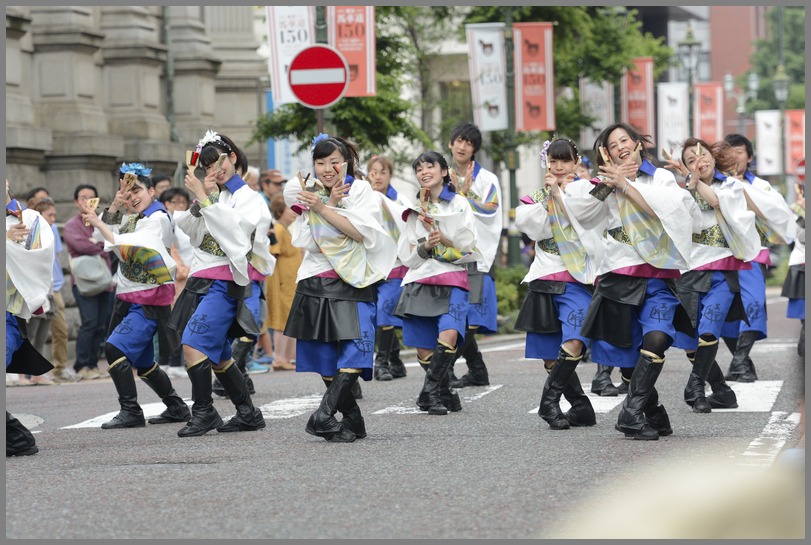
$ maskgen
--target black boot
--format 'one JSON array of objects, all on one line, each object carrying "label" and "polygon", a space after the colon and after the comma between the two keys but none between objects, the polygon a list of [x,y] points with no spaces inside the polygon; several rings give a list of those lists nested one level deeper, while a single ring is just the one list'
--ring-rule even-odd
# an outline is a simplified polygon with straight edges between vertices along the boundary
[{"label": "black boot", "polygon": [[[232,354],[232,358],[241,372],[247,384],[248,390],[250,394],[255,394],[255,389],[252,381],[246,369],[247,362],[250,357],[255,342],[246,337],[241,337],[233,343]],[[221,397],[228,398],[229,394],[219,380],[216,373],[212,385],[212,392]]]},{"label": "black boot", "polygon": [[591,388],[591,392],[603,397],[613,397],[619,394],[617,388],[613,383],[611,379],[611,374],[613,367],[600,364],[597,364],[597,371],[592,381]]},{"label": "black boot", "polygon": [[395,333],[393,337],[393,343],[389,360],[389,369],[391,374],[394,379],[406,377],[407,375],[406,367],[400,357],[400,342],[395,329]]},{"label": "black boot", "polygon": [[377,351],[374,363],[374,379],[381,381],[389,381],[394,379],[390,371],[389,363],[395,332],[392,326],[387,328],[377,328]]},{"label": "black boot", "polygon": [[418,400],[418,405],[420,398],[424,399],[425,403],[428,407],[428,414],[435,415],[447,415],[448,410],[442,402],[441,393],[443,381],[447,379],[448,368],[452,363],[456,356],[456,349],[451,347],[440,341],[434,351],[429,365],[427,369],[423,389]]},{"label": "black boot", "polygon": [[33,435],[19,420],[12,416],[6,410],[6,456],[24,456],[36,454],[39,450]]},{"label": "black boot", "polygon": [[663,405],[659,404],[659,398],[657,390],[654,387],[643,412],[648,423],[652,428],[656,430],[660,437],[671,435],[673,432],[668,415]]},{"label": "black boot", "polygon": [[[757,381],[757,375],[752,361],[749,357],[750,352],[759,335],[758,331],[743,331],[736,340],[724,338],[725,342],[733,354],[728,373],[723,377],[728,381],[736,381],[748,383]],[[734,343],[734,347],[730,346]]]},{"label": "black boot", "polygon": [[229,397],[236,408],[236,414],[224,424],[216,428],[219,433],[246,431],[255,431],[267,427],[261,411],[253,405],[244,377],[236,364],[232,363],[223,370],[213,370],[218,375],[221,383],[228,393]]},{"label": "black boot", "polygon": [[805,352],[805,321],[803,318],[801,321],[801,328],[800,335],[798,343],[797,350],[799,356],[804,358]]},{"label": "black boot", "polygon": [[631,378],[634,369],[632,366],[631,368],[621,367],[620,370],[620,376],[621,380],[620,384],[617,389],[619,395],[627,395]]},{"label": "black boot", "polygon": [[353,395],[355,400],[359,400],[364,398],[363,397],[361,386],[359,381],[355,381],[353,384],[351,391],[352,395]]},{"label": "black boot", "polygon": [[140,427],[145,427],[145,419],[142,410],[137,401],[137,390],[130,363],[126,358],[122,358],[108,367],[108,372],[117,390],[120,412],[109,421],[102,424],[101,429],[118,429]]},{"label": "black boot", "polygon": [[710,404],[712,408],[721,409],[734,408],[738,407],[736,394],[725,381],[720,366],[713,360],[707,380],[712,390],[712,394],[707,396],[707,400]]},{"label": "black boot", "polygon": [[450,386],[453,388],[462,388],[470,386],[485,386],[490,384],[488,372],[475,338],[475,329],[467,328],[466,335],[462,347],[461,355],[465,358],[468,368],[468,372],[457,381],[451,381]]},{"label": "black boot", "polygon": [[346,396],[353,396],[352,389],[360,374],[356,373],[337,372],[330,382],[317,410],[312,413],[305,428],[308,433],[330,440],[342,442],[353,442],[356,435],[347,426],[343,426],[335,417],[336,412],[347,403]]},{"label": "black boot", "polygon": [[592,426],[596,424],[596,416],[592,404],[582,388],[579,378],[576,371],[572,373],[566,386],[563,390],[563,395],[572,406],[564,415],[570,426]]},{"label": "black boot", "polygon": [[569,429],[570,425],[559,406],[560,398],[581,358],[580,356],[573,356],[561,346],[558,359],[551,363],[551,367],[546,367],[549,374],[544,385],[538,412],[539,416],[545,420],[552,429],[558,430]]},{"label": "black boot", "polygon": [[[355,439],[361,439],[367,436],[364,420],[359,406],[353,394],[346,396],[342,396],[338,410],[343,416],[341,422],[342,432],[326,437],[327,441],[336,442],[351,442]],[[354,433],[354,439],[351,438]]]},{"label": "black boot", "polygon": [[212,392],[212,379],[211,374],[212,362],[207,358],[186,368],[192,385],[192,398],[193,402],[191,418],[184,427],[177,432],[179,437],[200,436],[222,425],[223,421],[213,405]]},{"label": "black boot", "polygon": [[450,373],[446,371],[443,375],[440,387],[440,399],[443,405],[447,408],[449,412],[458,412],[462,410],[462,405],[458,393],[450,388]]},{"label": "black boot", "polygon": [[[422,411],[428,411],[430,407],[430,404],[428,400],[427,394],[423,388],[420,393],[417,400],[417,404],[418,408]],[[428,355],[427,359],[422,359],[418,358],[418,363],[427,374],[430,363],[433,356],[433,352]]]},{"label": "black boot", "polygon": [[632,437],[636,440],[658,440],[659,434],[656,429],[649,424],[644,413],[644,408],[648,406],[650,397],[655,389],[654,385],[663,367],[664,358],[659,358],[654,354],[645,350],[641,350],[639,359],[632,375],[628,394],[622,404],[615,429],[622,432],[628,437]]},{"label": "black boot", "polygon": [[157,364],[143,374],[139,374],[139,378],[149,386],[160,398],[167,408],[159,416],[148,419],[149,424],[160,424],[178,422],[184,422],[190,419],[191,413],[187,405],[176,393],[167,374]]},{"label": "black boot", "polygon": [[702,413],[707,413],[711,412],[711,406],[706,397],[706,382],[716,355],[718,350],[718,341],[714,340],[709,342],[700,338],[698,347],[693,356],[692,361],[692,369],[684,390],[684,400],[692,408],[693,412]]}]

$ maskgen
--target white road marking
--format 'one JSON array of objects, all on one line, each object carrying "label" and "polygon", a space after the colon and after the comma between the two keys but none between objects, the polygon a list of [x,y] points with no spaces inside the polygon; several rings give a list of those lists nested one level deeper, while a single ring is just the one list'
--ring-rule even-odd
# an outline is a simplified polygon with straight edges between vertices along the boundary
[{"label": "white road marking", "polygon": [[259,407],[262,412],[265,419],[283,419],[296,417],[310,413],[318,407],[324,394],[312,394],[303,397],[277,400]]},{"label": "white road marking", "polygon": [[[373,414],[396,414],[400,415],[405,414],[427,414],[414,405],[401,403],[400,405],[390,406],[374,412]],[[483,388],[483,391],[478,391],[469,395],[463,395],[468,388],[461,390],[456,390],[465,403],[475,401],[501,388],[504,385],[498,384],[484,387],[471,387],[470,390],[472,393],[474,388]]]},{"label": "white road marking", "polygon": [[[105,423],[117,415],[119,411],[116,411],[107,413],[74,425],[66,426],[59,429],[96,428],[100,428],[101,424]],[[141,406],[145,419],[160,415],[167,407],[161,402],[156,402],[154,403],[142,404]],[[184,399],[187,405],[191,407],[192,400]]]},{"label": "white road marking", "polygon": [[737,459],[737,465],[751,467],[764,467],[772,464],[791,435],[800,422],[800,414],[795,412],[791,414],[781,411],[774,411],[760,436],[751,442],[747,448]]},{"label": "white road marking", "polygon": [[[728,382],[728,385],[732,388],[735,393],[737,398],[738,408],[732,409],[713,409],[713,412],[770,412],[783,385],[783,380],[769,381],[763,380],[759,380],[753,383]],[[711,393],[708,387],[707,394]]]}]

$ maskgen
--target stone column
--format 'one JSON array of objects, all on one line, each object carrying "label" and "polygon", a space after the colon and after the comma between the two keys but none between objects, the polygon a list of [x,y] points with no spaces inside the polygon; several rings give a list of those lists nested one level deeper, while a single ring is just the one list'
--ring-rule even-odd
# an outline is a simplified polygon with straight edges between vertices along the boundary
[{"label": "stone column", "polygon": [[166,172],[171,175],[177,162],[183,160],[183,144],[171,142],[170,128],[166,114],[161,77],[164,72],[168,47],[162,42],[161,21],[161,7],[123,6],[101,8],[100,27],[105,35],[101,50],[103,61],[104,106],[110,121],[110,132],[124,139],[124,161],[145,161],[156,170]]},{"label": "stone column", "polygon": [[88,183],[96,186],[103,200],[109,203],[118,187],[113,175],[117,160],[124,155],[124,139],[110,133],[109,120],[103,109],[104,101],[100,48],[105,36],[98,29],[98,8],[77,6],[48,7],[34,6],[31,10],[31,31],[34,49],[32,64],[32,96],[38,112],[41,125],[53,130],[53,145],[44,168],[57,203],[67,203],[68,213],[72,212],[73,189],[80,183]]},{"label": "stone column", "polygon": [[23,198],[24,194],[34,187],[48,187],[41,168],[45,161],[45,153],[51,150],[52,142],[51,129],[38,127],[34,106],[31,99],[32,89],[30,62],[33,46],[30,31],[30,8],[7,6],[6,11],[6,100],[5,104],[6,124],[6,173],[13,196]]},{"label": "stone column", "polygon": [[213,45],[224,61],[217,78],[217,100],[216,125],[220,131],[228,135],[241,147],[248,157],[249,164],[261,169],[265,162],[265,150],[264,143],[255,143],[248,147],[246,145],[253,131],[252,121],[265,113],[265,89],[268,79],[268,64],[257,52],[260,43],[254,31],[255,6],[208,6],[204,8],[206,28]]},{"label": "stone column", "polygon": [[215,53],[203,22],[203,8],[196,6],[172,6],[168,9],[170,34],[168,41],[174,61],[173,85],[174,89],[174,108],[177,134],[185,149],[192,149],[208,129],[216,129],[216,112],[221,109],[221,105],[216,99],[216,76],[222,62],[219,56]]}]

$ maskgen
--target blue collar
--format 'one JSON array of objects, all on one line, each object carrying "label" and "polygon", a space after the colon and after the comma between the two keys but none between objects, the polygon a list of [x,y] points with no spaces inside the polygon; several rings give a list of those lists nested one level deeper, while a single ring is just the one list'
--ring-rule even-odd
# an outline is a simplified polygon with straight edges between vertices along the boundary
[{"label": "blue collar", "polygon": [[750,184],[753,183],[756,177],[751,171],[747,168],[744,174],[744,177]]},{"label": "blue collar", "polygon": [[23,210],[27,208],[24,206],[15,199],[11,199],[9,203],[6,207],[6,210],[9,211],[17,212],[19,210]]},{"label": "blue collar", "polygon": [[639,167],[638,171],[642,172],[642,173],[652,177],[654,176],[656,170],[657,170],[655,166],[646,159],[645,159]]},{"label": "blue collar", "polygon": [[457,193],[453,191],[449,188],[449,185],[445,184],[439,196],[440,199],[450,202],[454,197]]},{"label": "blue collar", "polygon": [[145,217],[150,217],[154,212],[162,211],[168,215],[168,212],[165,207],[164,204],[159,201],[155,200],[149,207],[142,212]]},{"label": "blue collar", "polygon": [[726,181],[727,177],[727,176],[723,174],[723,173],[716,169],[715,170],[713,178],[714,180],[723,181],[721,182]]},{"label": "blue collar", "polygon": [[224,185],[228,189],[231,194],[233,194],[243,186],[248,185],[244,181],[239,175],[235,173],[233,177],[228,180]]},{"label": "blue collar", "polygon": [[473,173],[472,175],[474,180],[475,180],[479,173],[482,168],[482,167],[479,163],[474,160],[474,166]]},{"label": "blue collar", "polygon": [[393,201],[397,201],[398,195],[398,193],[391,184],[390,182],[389,185],[385,194],[386,197]]}]

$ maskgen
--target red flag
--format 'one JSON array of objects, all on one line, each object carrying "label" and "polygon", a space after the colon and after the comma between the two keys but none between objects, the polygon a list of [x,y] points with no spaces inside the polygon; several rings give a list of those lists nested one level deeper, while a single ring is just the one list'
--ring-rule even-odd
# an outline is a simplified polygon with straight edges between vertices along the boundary
[{"label": "red flag", "polygon": [[346,59],[349,66],[349,73],[350,83],[344,96],[350,97],[371,96],[376,96],[376,57],[375,34],[375,6],[327,6],[328,43],[339,51]]},{"label": "red flag", "polygon": [[553,23],[540,22],[542,23],[513,23],[515,91],[515,126],[517,131],[535,131],[552,130],[556,129],[555,120],[554,73],[553,64]]},{"label": "red flag", "polygon": [[723,116],[722,112],[723,102],[723,87],[721,82],[703,82],[694,84],[693,118],[694,125],[692,134],[709,143],[713,143],[723,139]]},{"label": "red flag", "polygon": [[797,174],[798,164],[805,156],[805,110],[785,110],[785,136],[786,172],[790,174]]},{"label": "red flag", "polygon": [[643,135],[653,135],[654,120],[653,57],[640,57],[634,59],[635,69],[629,70],[621,80],[621,119],[633,127]]}]

